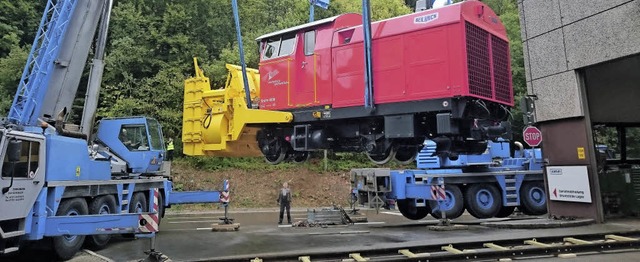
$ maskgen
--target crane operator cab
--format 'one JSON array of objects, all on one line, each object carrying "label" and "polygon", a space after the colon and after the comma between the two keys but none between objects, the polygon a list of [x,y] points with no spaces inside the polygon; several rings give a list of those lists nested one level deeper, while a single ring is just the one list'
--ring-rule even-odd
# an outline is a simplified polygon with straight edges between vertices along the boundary
[{"label": "crane operator cab", "polygon": [[102,146],[108,147],[112,163],[112,173],[115,175],[127,175],[131,176],[144,175],[157,175],[161,173],[162,162],[166,155],[161,127],[157,120],[145,117],[107,118],[100,120],[96,137],[96,143]]}]

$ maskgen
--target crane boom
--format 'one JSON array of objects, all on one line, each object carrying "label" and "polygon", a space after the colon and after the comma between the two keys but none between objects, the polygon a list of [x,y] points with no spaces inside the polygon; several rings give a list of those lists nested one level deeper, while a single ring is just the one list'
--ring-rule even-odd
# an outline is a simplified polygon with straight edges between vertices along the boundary
[{"label": "crane boom", "polygon": [[22,126],[33,126],[37,124],[38,118],[48,119],[63,109],[70,110],[74,100],[91,45],[91,41],[85,41],[93,38],[106,1],[76,0],[48,0],[31,50],[9,113],[9,121]]}]

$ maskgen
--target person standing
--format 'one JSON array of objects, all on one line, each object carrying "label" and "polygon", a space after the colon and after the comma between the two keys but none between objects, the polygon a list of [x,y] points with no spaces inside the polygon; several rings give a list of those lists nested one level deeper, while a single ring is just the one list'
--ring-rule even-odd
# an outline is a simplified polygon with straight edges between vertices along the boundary
[{"label": "person standing", "polygon": [[277,201],[280,206],[279,220],[278,224],[282,224],[284,210],[286,209],[287,218],[288,224],[291,224],[290,207],[291,201],[292,199],[290,190],[287,182],[284,182],[280,191],[279,192]]},{"label": "person standing", "polygon": [[173,153],[174,149],[173,139],[171,138],[168,139],[167,150],[167,161],[172,161],[173,157]]}]

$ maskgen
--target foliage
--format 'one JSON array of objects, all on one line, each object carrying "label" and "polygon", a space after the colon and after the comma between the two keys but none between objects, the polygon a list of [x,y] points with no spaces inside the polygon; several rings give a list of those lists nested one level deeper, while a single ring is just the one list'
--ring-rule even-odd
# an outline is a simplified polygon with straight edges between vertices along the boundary
[{"label": "foliage", "polygon": [[16,45],[14,45],[7,56],[0,58],[0,97],[4,98],[0,102],[0,112],[3,116],[7,114],[12,101],[13,95],[17,88],[22,72],[22,68],[27,58],[28,54],[27,46],[21,48]]}]

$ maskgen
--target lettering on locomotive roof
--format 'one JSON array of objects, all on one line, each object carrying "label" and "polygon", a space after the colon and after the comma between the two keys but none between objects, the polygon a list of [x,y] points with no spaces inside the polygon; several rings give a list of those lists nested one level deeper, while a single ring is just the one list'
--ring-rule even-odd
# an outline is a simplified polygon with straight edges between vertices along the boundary
[{"label": "lettering on locomotive roof", "polygon": [[438,12],[430,14],[421,16],[419,16],[414,18],[414,24],[425,24],[438,19]]}]

